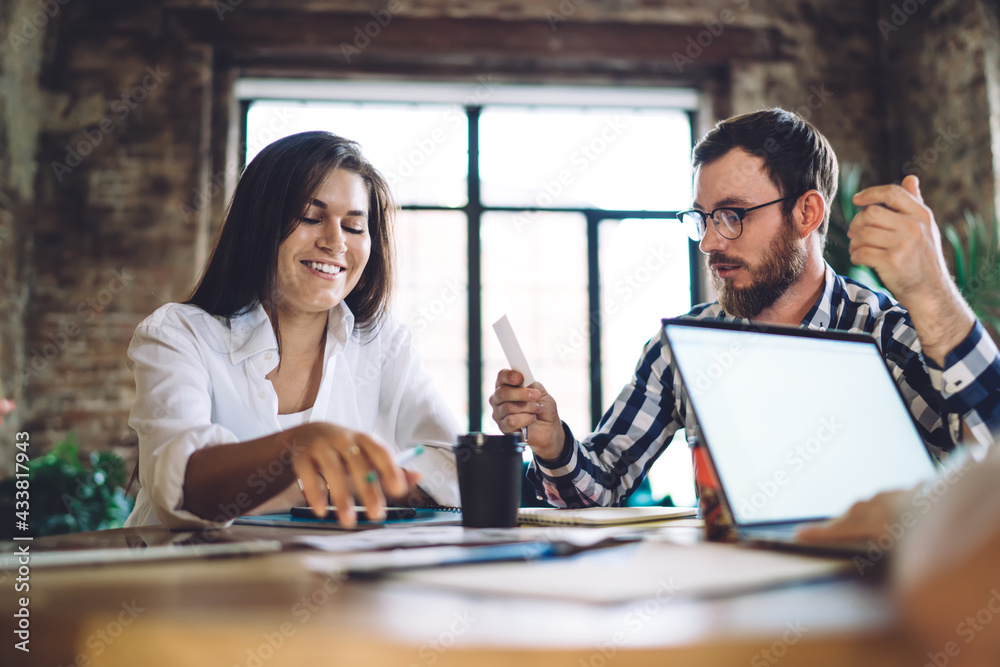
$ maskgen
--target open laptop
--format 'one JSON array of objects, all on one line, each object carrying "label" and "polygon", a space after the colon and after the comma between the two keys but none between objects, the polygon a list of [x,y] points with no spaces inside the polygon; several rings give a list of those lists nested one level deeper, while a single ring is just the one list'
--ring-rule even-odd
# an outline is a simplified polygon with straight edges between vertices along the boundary
[{"label": "open laptop", "polygon": [[[708,452],[718,474],[724,495],[742,540],[794,544],[794,531],[802,524],[837,517],[855,503],[885,491],[911,488],[935,475],[935,465],[872,337],[867,335],[726,322],[664,319],[663,324],[672,356],[687,391]],[[845,545],[844,551],[856,550],[860,545]]]}]

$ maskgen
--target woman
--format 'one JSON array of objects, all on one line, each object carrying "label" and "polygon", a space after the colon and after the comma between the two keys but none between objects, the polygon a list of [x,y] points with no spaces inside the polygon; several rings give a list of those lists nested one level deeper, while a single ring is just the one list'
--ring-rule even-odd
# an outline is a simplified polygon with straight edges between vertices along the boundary
[{"label": "woman", "polygon": [[429,450],[407,466],[418,472],[404,471],[394,464],[393,454],[421,440],[454,442],[458,425],[421,366],[406,329],[387,315],[393,274],[392,203],[387,184],[353,142],[325,132],[306,132],[282,139],[266,147],[247,167],[236,188],[217,246],[199,284],[188,303],[164,305],[138,326],[130,347],[138,394],[129,422],[139,435],[141,491],[127,525],[163,524],[178,527],[229,521],[240,514],[287,511],[290,506],[307,504],[324,516],[329,502],[336,506],[341,523],[355,524],[352,493],[374,518],[382,516],[386,493],[397,501],[410,493],[430,503],[458,504],[453,458],[439,450]]}]

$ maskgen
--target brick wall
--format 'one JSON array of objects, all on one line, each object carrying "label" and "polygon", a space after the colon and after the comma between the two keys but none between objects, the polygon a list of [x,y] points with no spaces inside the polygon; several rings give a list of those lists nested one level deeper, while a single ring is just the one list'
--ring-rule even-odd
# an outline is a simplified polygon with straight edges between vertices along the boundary
[{"label": "brick wall", "polygon": [[[229,1],[220,19],[216,0],[184,0],[158,4],[96,0],[66,3],[30,43],[32,57],[16,61],[3,54],[0,105],[0,190],[12,203],[0,209],[0,306],[0,368],[10,393],[23,398],[17,420],[42,447],[73,428],[86,449],[115,447],[130,456],[126,420],[134,389],[124,353],[135,325],[163,302],[180,298],[188,291],[224,202],[217,195],[207,207],[186,216],[182,209],[208,188],[225,154],[225,123],[231,119],[224,82],[231,74],[218,54],[164,17],[171,11],[203,9],[207,20],[230,27],[238,16],[269,10],[366,12],[385,8],[386,3],[255,0]],[[989,29],[955,27],[952,16],[980,7],[980,0],[956,0],[925,9],[885,43],[876,23],[888,8],[861,0],[833,4],[819,0],[715,0],[666,3],[610,0],[444,2],[440,0],[401,1],[404,16],[556,21],[555,47],[564,21],[688,25],[692,38],[724,25],[778,34],[778,55],[772,59],[742,58],[731,62],[722,81],[706,82],[709,105],[703,121],[777,104],[808,114],[827,135],[843,161],[862,162],[871,182],[897,177],[902,156],[932,140],[938,124],[955,123],[969,133],[922,175],[930,204],[951,211],[952,190],[960,188],[962,202],[994,198],[987,112],[942,100],[942,92],[974,92],[976,104],[990,95],[982,70]],[[38,1],[0,0],[0,19],[10,28],[23,13],[38,12]],[[0,440],[0,474],[9,470],[11,437]],[[905,30],[936,40],[933,45],[911,44]],[[955,61],[949,66],[934,63],[942,51]],[[686,46],[664,44],[666,55]],[[900,75],[920,67],[911,80]]]},{"label": "brick wall", "polygon": [[995,147],[1000,139],[1000,83],[997,70],[1000,58],[996,45],[998,33],[993,3],[977,0],[946,0],[928,4],[892,2],[881,2],[879,37],[887,63],[886,92],[888,110],[894,122],[890,126],[889,177],[897,180],[909,172],[919,176],[926,201],[934,208],[939,222],[960,222],[966,208],[990,218],[997,206],[997,170]]},{"label": "brick wall", "polygon": [[[49,22],[47,15],[38,16],[38,6],[28,0],[0,1],[0,70],[0,377],[5,395],[16,400],[22,408],[26,404],[24,386],[18,375],[24,361],[25,315],[31,275],[27,256],[31,248],[34,217],[32,204],[39,115],[43,102],[37,81],[42,59],[44,26]],[[0,473],[12,470],[14,435],[22,426],[24,411],[19,410],[6,418],[0,430]],[[37,29],[33,21],[43,26]]]},{"label": "brick wall", "polygon": [[134,442],[127,429],[127,416],[135,392],[124,351],[137,323],[161,303],[182,298],[191,287],[194,273],[192,262],[198,225],[182,216],[176,202],[189,201],[198,183],[203,98],[210,93],[211,61],[207,51],[161,31],[158,11],[104,12],[81,5],[66,5],[58,33],[52,36],[42,85],[50,104],[39,135],[33,205],[34,248],[30,255],[30,297],[25,312],[23,426],[36,442],[53,443],[68,430],[76,430],[83,448],[128,447]]}]

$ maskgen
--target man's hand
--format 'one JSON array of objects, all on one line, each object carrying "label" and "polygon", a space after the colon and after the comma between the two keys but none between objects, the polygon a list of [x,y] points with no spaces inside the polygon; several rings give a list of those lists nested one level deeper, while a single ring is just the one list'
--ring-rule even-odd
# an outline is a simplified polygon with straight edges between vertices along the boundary
[{"label": "man's hand", "polygon": [[555,401],[538,381],[527,387],[522,387],[523,377],[520,373],[510,370],[502,370],[497,374],[496,389],[489,401],[493,409],[492,417],[503,433],[515,433],[527,427],[527,443],[537,457],[547,460],[556,459],[563,451],[565,436]]},{"label": "man's hand", "polygon": [[940,233],[931,210],[924,204],[916,175],[907,175],[900,185],[885,185],[868,188],[856,194],[852,201],[863,209],[855,216],[848,231],[851,261],[856,264],[869,266],[876,271],[884,284],[910,313],[925,354],[942,366],[947,354],[970,333],[975,323],[975,316],[962,298],[950,276],[942,254]]}]

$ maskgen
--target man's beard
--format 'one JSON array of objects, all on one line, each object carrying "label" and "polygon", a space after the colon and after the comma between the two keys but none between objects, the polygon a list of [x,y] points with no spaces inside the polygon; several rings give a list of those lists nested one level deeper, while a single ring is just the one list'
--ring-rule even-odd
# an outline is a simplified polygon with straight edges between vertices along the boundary
[{"label": "man's beard", "polygon": [[710,267],[712,283],[718,293],[718,301],[726,313],[738,318],[753,318],[775,303],[798,278],[806,267],[807,251],[799,244],[790,220],[786,218],[779,233],[775,238],[758,266],[750,267],[744,262],[735,261],[721,254],[710,255],[707,259],[710,265],[714,263],[730,264],[742,267],[750,274],[751,282],[748,287],[738,288],[732,287],[732,279],[723,279]]}]

